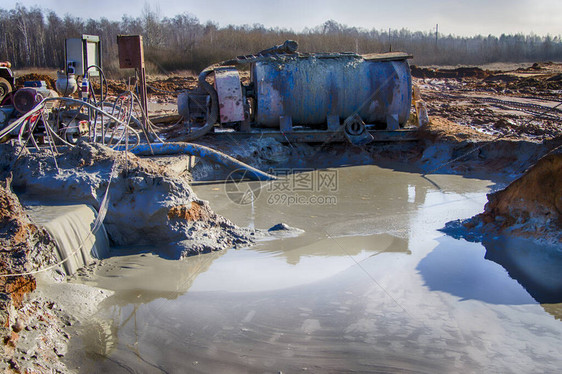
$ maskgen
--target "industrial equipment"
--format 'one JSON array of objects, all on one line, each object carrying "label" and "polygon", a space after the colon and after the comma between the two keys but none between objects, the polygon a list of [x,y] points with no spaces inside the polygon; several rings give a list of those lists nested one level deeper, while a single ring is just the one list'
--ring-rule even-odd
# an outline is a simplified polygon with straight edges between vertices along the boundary
[{"label": "industrial equipment", "polygon": [[11,69],[11,62],[0,62],[0,105],[7,95],[12,92],[15,88],[15,78]]},{"label": "industrial equipment", "polygon": [[[100,37],[91,35],[83,35],[79,38],[65,39],[65,66],[57,75],[56,88],[62,97],[58,97],[55,91],[48,89],[43,81],[24,82],[24,87],[16,91],[7,104],[0,106],[0,140],[6,140],[11,136],[16,136],[20,144],[32,145],[38,149],[41,143],[47,143],[53,149],[60,145],[71,146],[81,139],[114,147],[124,144],[126,149],[141,143],[141,134],[148,143],[154,140],[161,141],[152,127],[147,115],[146,87],[140,92],[141,100],[134,91],[126,91],[109,100],[107,96],[108,84],[101,66],[102,60]],[[133,48],[133,54],[120,54],[121,58],[126,58],[131,67],[140,68],[144,82],[144,63],[142,59],[142,38],[138,35],[125,37]],[[92,83],[94,77],[99,77],[99,92]],[[120,36],[118,40],[120,47],[124,38]],[[79,89],[78,98],[71,97]],[[140,111],[140,120],[136,118]]]},{"label": "industrial equipment", "polygon": [[[217,125],[224,129],[229,128],[244,132],[275,129],[286,137],[290,134],[293,139],[300,134],[342,132],[354,144],[364,144],[370,141],[370,132],[376,130],[396,131],[402,128],[409,118],[412,98],[412,87],[410,70],[407,60],[413,56],[401,52],[361,55],[353,53],[323,53],[313,54],[296,52],[297,44],[293,41],[289,41],[251,56],[243,56],[214,65],[202,71],[199,77],[199,86],[197,90],[182,93],[178,97],[178,111],[187,121],[192,133],[191,139],[214,130]],[[245,65],[250,68],[250,84],[242,84],[238,68]],[[209,84],[207,77],[214,74],[214,85]]]},{"label": "industrial equipment", "polygon": [[99,69],[93,69],[92,71],[88,71],[88,67],[95,66],[101,68],[102,64],[101,42],[99,36],[89,35],[82,34],[80,38],[70,38],[65,40],[65,70],[67,74],[72,74],[84,76],[87,73],[93,76],[99,76]]},{"label": "industrial equipment", "polygon": [[143,112],[142,119],[145,127],[147,125],[146,121],[148,117],[148,104],[146,84],[146,77],[144,57],[143,39],[141,35],[118,35],[117,37],[119,58],[119,65],[121,69],[125,69],[130,68],[135,69],[135,74],[137,78],[137,85],[140,102]]},{"label": "industrial equipment", "polygon": [[56,88],[61,96],[66,97],[71,95],[77,91],[77,83],[75,74],[67,73],[63,70],[57,72]]},{"label": "industrial equipment", "polygon": [[[55,91],[48,89],[45,81],[26,81],[23,88],[16,91],[13,96],[13,104],[17,112],[21,114],[24,114],[28,112],[32,109],[45,98],[58,96]],[[46,109],[51,109],[52,105],[51,105]]]},{"label": "industrial equipment", "polygon": [[[124,100],[119,98],[119,104],[106,102],[103,87],[104,81],[107,94],[107,85],[101,66],[101,46],[99,36],[83,35],[79,38],[65,39],[65,65],[63,70],[57,72],[56,88],[63,98],[58,98],[57,92],[49,89],[44,81],[24,81],[24,87],[17,90],[0,105],[0,130],[3,140],[5,135],[16,136],[20,139],[31,139],[35,146],[47,139],[52,144],[76,143],[83,136],[103,143],[107,139],[120,138],[124,128],[115,124],[122,124],[124,118],[130,117],[129,121],[135,121],[130,114],[130,108],[123,108]],[[12,91],[14,82],[9,63],[0,63],[0,74],[7,70],[9,77],[1,79],[0,84],[8,80],[9,88],[2,91]],[[101,93],[98,100],[91,84],[91,77],[100,77]],[[76,79],[79,75],[81,80],[81,101],[69,97],[77,91],[78,85]],[[109,116],[105,115],[109,107]]]}]

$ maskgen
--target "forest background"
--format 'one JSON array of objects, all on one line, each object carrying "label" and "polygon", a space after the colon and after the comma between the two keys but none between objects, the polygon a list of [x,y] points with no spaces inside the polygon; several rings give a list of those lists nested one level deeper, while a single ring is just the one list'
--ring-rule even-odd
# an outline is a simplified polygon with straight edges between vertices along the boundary
[{"label": "forest background", "polygon": [[117,35],[140,34],[143,38],[148,73],[168,73],[174,71],[189,70],[196,72],[213,63],[237,56],[252,54],[283,42],[288,39],[298,41],[300,52],[343,52],[372,53],[392,51],[402,51],[414,55],[412,63],[418,65],[479,65],[497,62],[519,62],[562,61],[562,40],[560,35],[481,35],[467,36],[444,35],[432,30],[425,31],[365,29],[344,25],[330,19],[320,25],[297,32],[288,29],[266,28],[260,24],[219,26],[212,22],[202,23],[194,16],[188,13],[179,14],[171,18],[160,16],[158,11],[145,7],[140,17],[123,16],[119,22],[106,19],[83,19],[68,15],[61,17],[52,11],[18,5],[13,9],[0,9],[0,61],[9,61],[18,69],[31,67],[60,68],[64,67],[64,40],[84,34],[99,35],[102,41],[104,71],[110,75],[118,73]]}]

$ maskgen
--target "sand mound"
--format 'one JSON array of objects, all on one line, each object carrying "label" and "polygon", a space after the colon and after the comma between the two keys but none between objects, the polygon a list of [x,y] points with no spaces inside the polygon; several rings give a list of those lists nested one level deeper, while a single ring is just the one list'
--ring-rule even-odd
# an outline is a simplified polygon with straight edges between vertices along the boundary
[{"label": "sand mound", "polygon": [[[131,154],[124,155],[103,146],[83,143],[56,157],[57,164],[49,153],[25,153],[16,163],[6,156],[4,162],[12,161],[11,165],[4,168],[12,168],[14,187],[21,193],[36,199],[58,202],[88,204],[99,210],[106,190],[114,162],[118,171],[109,188],[109,205],[104,224],[112,244],[120,246],[154,245],[165,246],[166,256],[177,257],[252,243],[253,234],[251,230],[239,228],[223,217],[212,212],[207,202],[198,199],[191,189],[188,179],[178,176],[171,170],[152,161],[139,158]],[[4,153],[16,154],[17,150],[4,149]]]},{"label": "sand mound", "polygon": [[[59,311],[54,302],[40,298],[27,296],[36,288],[36,278],[32,275],[0,277],[0,372],[7,372],[35,372],[65,372],[65,367],[59,358],[64,355],[69,336],[61,330],[70,317]],[[18,274],[32,270],[55,261],[53,246],[46,233],[39,229],[30,222],[17,196],[11,191],[8,180],[1,180],[0,188],[0,274]]]},{"label": "sand mound", "polygon": [[412,65],[411,67],[412,75],[417,78],[454,78],[458,79],[465,78],[473,78],[482,79],[488,77],[491,73],[480,68],[476,67],[461,67],[454,69],[432,68],[427,68],[419,67]]},{"label": "sand mound", "polygon": [[31,74],[26,74],[16,79],[16,86],[19,87],[23,87],[24,83],[28,81],[45,81],[48,89],[55,89],[55,79],[54,79],[48,75],[44,74],[30,73]]},{"label": "sand mound", "polygon": [[431,116],[430,121],[427,125],[420,128],[419,133],[420,138],[430,140],[434,142],[460,142],[469,140],[473,142],[480,141],[489,141],[494,139],[494,136],[480,132],[468,126],[463,126],[456,123],[445,118],[437,116]]},{"label": "sand mound", "polygon": [[485,210],[481,215],[477,216],[486,225],[492,226],[499,231],[508,231],[512,233],[539,238],[550,238],[562,244],[562,148],[560,147],[541,159],[521,177],[502,190],[489,195]]},{"label": "sand mound", "polygon": [[[19,273],[31,270],[27,260],[27,256],[32,248],[31,239],[37,230],[28,220],[18,199],[4,183],[0,183],[0,245],[3,249],[0,252],[0,261],[1,273]],[[29,292],[35,290],[35,280],[30,276],[24,276],[20,277],[0,277],[0,292],[9,295],[16,307],[20,307],[24,295]]]}]

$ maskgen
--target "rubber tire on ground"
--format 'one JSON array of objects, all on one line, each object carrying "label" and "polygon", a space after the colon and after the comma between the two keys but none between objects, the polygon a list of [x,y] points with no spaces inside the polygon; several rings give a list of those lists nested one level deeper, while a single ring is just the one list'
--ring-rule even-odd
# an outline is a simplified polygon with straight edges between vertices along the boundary
[{"label": "rubber tire on ground", "polygon": [[78,133],[72,133],[66,132],[65,136],[65,140],[69,143],[74,145],[78,143],[78,141],[80,138],[80,134]]},{"label": "rubber tire on ground", "polygon": [[0,103],[11,91],[12,93],[12,87],[10,83],[4,78],[1,78],[0,76]]}]

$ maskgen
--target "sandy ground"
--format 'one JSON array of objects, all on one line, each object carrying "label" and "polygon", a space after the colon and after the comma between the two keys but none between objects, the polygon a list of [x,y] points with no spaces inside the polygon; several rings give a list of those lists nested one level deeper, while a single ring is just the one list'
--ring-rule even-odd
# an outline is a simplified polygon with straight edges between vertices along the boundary
[{"label": "sandy ground", "polygon": [[483,133],[515,139],[530,139],[543,140],[562,135],[562,106],[555,107],[559,104],[562,91],[562,64],[542,63],[528,67],[504,71],[493,71],[476,68],[460,68],[452,70],[423,68],[413,68],[414,83],[420,87],[422,95],[428,106],[429,115],[441,116],[461,125],[468,126]]}]

